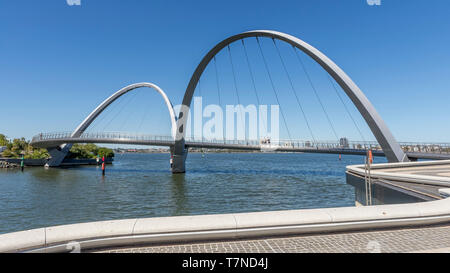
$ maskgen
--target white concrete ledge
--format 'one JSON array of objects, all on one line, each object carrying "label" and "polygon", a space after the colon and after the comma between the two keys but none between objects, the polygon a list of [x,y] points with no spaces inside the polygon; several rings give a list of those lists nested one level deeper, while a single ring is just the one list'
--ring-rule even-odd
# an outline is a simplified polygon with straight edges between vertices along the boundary
[{"label": "white concrete ledge", "polygon": [[[444,165],[450,165],[450,160],[441,160],[439,161],[433,161],[411,162],[391,163],[375,164],[371,165],[371,177],[375,178],[407,182],[410,182],[423,184],[441,186],[450,187],[450,178],[448,177],[425,175],[420,175],[403,173],[383,172],[382,169],[409,167],[433,166]],[[347,172],[363,176],[365,175],[365,165],[353,165],[351,166],[347,166]]]},{"label": "white concrete ledge", "polygon": [[439,189],[439,194],[444,198],[449,198],[450,196],[450,188],[446,188],[444,189]]},{"label": "white concrete ledge", "polygon": [[74,241],[82,249],[131,245],[152,243],[186,242],[204,240],[221,240],[256,237],[261,236],[281,236],[291,234],[300,234],[321,232],[344,231],[443,223],[450,222],[450,198],[428,202],[394,205],[385,205],[366,207],[351,207],[316,209],[264,212],[209,215],[134,219],[94,222],[43,228],[0,235],[0,252],[65,252],[71,249],[68,244]]},{"label": "white concrete ledge", "polygon": [[[429,166],[442,165],[446,165],[450,164],[450,160],[435,160],[433,161],[417,161],[390,163],[379,163],[371,165],[371,170],[378,169],[394,168],[405,167],[412,167]],[[361,165],[353,165],[347,166],[347,169],[357,167],[364,168],[364,164],[359,164]]]}]

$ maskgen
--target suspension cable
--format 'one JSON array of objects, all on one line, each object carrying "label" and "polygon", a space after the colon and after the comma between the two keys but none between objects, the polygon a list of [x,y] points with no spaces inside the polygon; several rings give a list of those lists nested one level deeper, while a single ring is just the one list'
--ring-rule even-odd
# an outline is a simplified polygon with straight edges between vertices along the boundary
[{"label": "suspension cable", "polygon": [[[198,86],[198,90],[200,94],[200,98],[202,99],[202,104],[203,102],[202,92],[201,83],[201,78],[199,78],[197,88]],[[201,129],[201,135],[202,145],[204,140],[203,128],[203,124],[201,124],[202,128]],[[202,116],[203,118],[203,109],[201,109],[202,113],[201,117]],[[203,148],[201,148],[202,154],[203,152]]]},{"label": "suspension cable", "polygon": [[[245,44],[244,39],[241,40],[244,51],[246,58],[247,64],[252,81],[253,88],[258,104],[258,106],[261,105],[257,90],[255,82],[254,76],[250,63],[247,51]],[[265,132],[267,132],[265,123],[262,123],[262,124],[264,127]],[[262,137],[261,135],[260,138]]]},{"label": "suspension cable", "polygon": [[[132,114],[133,113],[135,112],[135,107],[133,107],[131,111],[128,113],[127,114],[124,120],[119,128],[119,131],[121,131],[127,123],[127,122]],[[134,102],[136,97],[137,97],[138,92],[134,92],[133,96],[129,102],[129,103]]]},{"label": "suspension cable", "polygon": [[102,131],[103,131],[110,125],[113,120],[115,120],[116,116],[117,118],[118,116],[131,101],[136,95],[136,93],[135,92],[132,96],[128,96],[126,100],[122,106],[117,114],[104,126]]},{"label": "suspension cable", "polygon": [[216,63],[216,58],[214,55],[214,63],[215,69],[216,81],[217,91],[219,102],[220,107],[221,105],[220,88],[218,73],[217,62]]},{"label": "suspension cable", "polygon": [[305,112],[298,96],[292,80],[288,72],[284,62],[282,58],[279,50],[276,44],[275,39],[272,38],[273,43],[275,47],[279,57],[284,70],[286,74],[290,84],[292,90],[294,94],[298,105],[300,109],[302,114],[305,121],[310,134],[314,142],[316,142],[315,138]]},{"label": "suspension cable", "polygon": [[339,137],[331,120],[322,102],[314,85],[308,72],[307,71],[305,66],[298,53],[298,52],[294,46],[292,46],[293,49],[297,57],[297,59],[301,65],[302,69],[304,72],[313,90],[316,97],[319,102],[329,124],[337,140],[339,141]]},{"label": "suspension cable", "polygon": [[[219,102],[219,106],[222,107],[221,105],[220,88],[218,72],[217,64],[215,55],[214,57],[214,65],[215,69],[216,83],[218,96]],[[223,135],[223,141],[225,141],[225,131],[226,130],[222,129]],[[223,124],[222,125],[223,127]]]},{"label": "suspension cable", "polygon": [[145,107],[144,110],[144,114],[140,122],[137,130],[138,133],[141,128],[143,124],[143,123],[147,116],[149,111],[146,111]]},{"label": "suspension cable", "polygon": [[260,52],[266,69],[270,82],[276,98],[278,105],[279,105],[281,114],[290,140],[292,140],[291,135],[289,129],[287,125],[286,119],[280,103],[276,90],[274,83],[271,76],[270,71],[267,64],[265,57],[260,44],[258,37],[255,37],[257,41],[259,49]]},{"label": "suspension cable", "polygon": [[[235,71],[231,53],[230,47],[228,44],[227,48],[228,48],[229,57],[231,65],[233,77],[235,90],[238,102],[238,105],[243,107],[243,106],[240,101],[240,96],[239,98],[237,83]],[[240,115],[241,122],[244,127],[244,139],[248,139],[246,138],[245,127],[245,123],[242,116],[242,111],[239,111],[240,113],[239,117]],[[238,107],[239,110],[242,110],[240,109],[242,108]]]},{"label": "suspension cable", "polygon": [[244,39],[241,40],[244,51],[246,57],[247,65],[249,70],[250,76],[251,74],[252,83],[255,94],[258,104],[260,104],[260,100],[258,95],[256,86],[252,69],[250,64],[248,55],[244,41]]},{"label": "suspension cable", "polygon": [[228,44],[227,48],[228,48],[229,57],[232,71],[234,84],[236,94],[238,101],[239,104],[241,104],[240,102],[240,98],[238,92],[236,77],[235,73],[234,66],[231,53],[230,47]]},{"label": "suspension cable", "polygon": [[[107,120],[114,112],[120,105],[121,107],[123,103],[129,99],[129,97],[125,98],[127,99],[121,99],[116,102],[116,101],[107,107],[94,121],[89,127],[88,129],[92,132],[94,128],[101,125],[102,122]],[[105,128],[104,126],[103,131]]]},{"label": "suspension cable", "polygon": [[144,109],[144,113],[143,117],[140,122],[137,130],[139,133],[139,129],[140,130],[142,126],[144,121],[148,114],[148,110],[147,112],[145,108]]},{"label": "suspension cable", "polygon": [[338,97],[344,107],[346,111],[353,123],[362,139],[365,144],[366,142],[366,141],[362,133],[355,120],[350,112],[343,99],[336,87],[334,82],[331,78],[331,77],[327,72],[326,74],[328,79]]},{"label": "suspension cable", "polygon": [[120,100],[118,103],[114,103],[109,107],[108,107],[103,111],[102,112],[99,117],[94,120],[94,121],[88,128],[92,133],[93,129],[100,125],[102,121],[106,120],[106,118],[110,116],[110,115],[123,101],[124,100]]}]

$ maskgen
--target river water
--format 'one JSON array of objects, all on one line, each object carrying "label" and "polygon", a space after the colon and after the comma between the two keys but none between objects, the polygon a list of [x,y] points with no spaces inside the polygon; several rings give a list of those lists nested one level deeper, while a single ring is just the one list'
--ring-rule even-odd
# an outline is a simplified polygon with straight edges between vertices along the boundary
[{"label": "river water", "polygon": [[339,162],[338,155],[286,153],[208,153],[203,156],[198,153],[192,153],[188,155],[186,174],[172,175],[169,169],[169,154],[117,154],[113,165],[107,165],[106,176],[102,177],[100,168],[93,166],[46,169],[42,167],[27,167],[23,173],[19,170],[0,169],[0,233],[10,232],[49,226],[82,222],[143,217],[208,214],[313,208],[354,206],[354,189],[345,182],[345,166],[353,164],[361,164],[364,157],[344,155]]}]

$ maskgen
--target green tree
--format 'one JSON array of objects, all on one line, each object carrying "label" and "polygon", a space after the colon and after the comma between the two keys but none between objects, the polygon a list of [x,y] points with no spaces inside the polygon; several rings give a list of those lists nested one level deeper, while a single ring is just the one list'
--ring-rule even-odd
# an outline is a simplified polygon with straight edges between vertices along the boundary
[{"label": "green tree", "polygon": [[105,158],[111,157],[111,159],[115,155],[112,149],[107,148],[103,147],[102,147],[98,149],[98,156],[101,157],[105,156]]},{"label": "green tree", "polygon": [[46,149],[38,148],[32,148],[30,153],[29,151],[25,156],[26,159],[45,159],[50,157],[50,156]]},{"label": "green tree", "polygon": [[98,153],[98,149],[100,148],[94,144],[88,144],[84,145],[84,147],[85,151],[95,157]]},{"label": "green tree", "polygon": [[1,134],[0,135],[0,146],[7,146],[9,142],[5,135]]},{"label": "green tree", "polygon": [[28,142],[24,139],[26,138],[23,138],[19,139],[14,139],[12,143],[12,146],[10,150],[14,153],[18,155],[22,153],[22,152],[26,152],[28,149]]},{"label": "green tree", "polygon": [[[7,140],[3,134],[0,134],[0,146],[6,146],[7,148],[2,154],[3,157],[14,158],[20,158],[23,153],[25,159],[43,159],[51,157],[46,149],[32,147],[29,143],[25,138],[15,139],[12,142]],[[98,157],[114,157],[114,153],[112,149],[107,148],[103,147],[99,147],[94,144],[74,144],[71,149],[67,157],[69,158],[86,159],[90,159]]]},{"label": "green tree", "polygon": [[70,151],[67,157],[70,158],[93,158],[93,155],[87,151],[87,150],[84,146],[86,145],[74,144],[70,150]]},{"label": "green tree", "polygon": [[44,159],[50,157],[46,149],[36,148],[32,147],[29,143],[25,138],[18,138],[13,140],[12,142],[7,140],[5,135],[0,134],[0,146],[6,146],[6,150],[2,154],[3,157],[12,158],[21,158],[23,154],[26,159]]},{"label": "green tree", "polygon": [[96,146],[98,145],[92,144],[74,144],[71,149],[69,155],[68,153],[68,158],[84,159],[89,158],[96,158],[97,156],[102,157],[102,156],[109,157],[114,157],[114,153],[112,149],[101,147]]},{"label": "green tree", "polygon": [[9,150],[8,149],[4,151],[3,150],[2,156],[6,158],[10,158],[15,157],[17,156]]}]

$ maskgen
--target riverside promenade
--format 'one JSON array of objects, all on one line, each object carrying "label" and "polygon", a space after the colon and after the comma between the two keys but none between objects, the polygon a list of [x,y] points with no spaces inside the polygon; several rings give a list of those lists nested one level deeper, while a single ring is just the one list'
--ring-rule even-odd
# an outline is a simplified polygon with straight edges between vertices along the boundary
[{"label": "riverside promenade", "polygon": [[[368,229],[360,222],[361,230],[342,230],[338,232],[327,232],[326,229],[319,233],[283,236],[236,240],[221,240],[210,242],[199,242],[143,245],[89,250],[95,253],[450,253],[450,221],[444,220],[438,225],[426,225],[389,227],[381,225],[374,229]],[[373,194],[376,204],[367,208],[359,207],[370,213],[368,209],[381,209],[390,207],[382,204],[387,201],[385,187],[389,187],[392,202],[403,202],[414,200],[418,202],[402,205],[397,205],[397,210],[402,211],[404,218],[408,213],[408,209],[419,208],[419,216],[426,216],[427,212],[423,209],[431,204],[436,204],[436,199],[442,204],[438,210],[447,210],[446,205],[441,202],[450,201],[450,160],[418,162],[387,164],[376,164],[372,166],[371,175],[373,187],[378,187]],[[355,184],[354,179],[364,175],[364,165],[347,166],[347,179],[355,186],[356,198],[355,203],[359,205],[365,201],[361,194],[363,180]],[[354,220],[358,219],[363,220],[363,216],[354,214],[357,210],[347,216]],[[382,211],[381,215],[387,215],[387,211]],[[345,209],[336,207],[337,211]],[[402,216],[398,215],[397,219],[401,220]]]},{"label": "riverside promenade", "polygon": [[224,241],[197,243],[141,246],[91,250],[86,252],[99,253],[450,253],[450,224],[446,225],[413,228],[341,233],[270,238],[265,238],[252,240]]},{"label": "riverside promenade", "polygon": [[[364,206],[242,213],[127,219],[74,224],[41,228],[0,235],[0,252],[19,252],[46,253],[79,251],[110,252],[270,252],[282,253],[305,252],[449,252],[450,244],[450,179],[446,170],[450,167],[450,161],[419,162],[377,164],[373,165],[373,181],[402,181],[402,189],[406,182],[416,195],[419,191],[418,185],[438,187],[433,190],[426,188],[427,197],[436,196],[430,201],[409,202],[397,204],[379,204]],[[356,177],[364,174],[363,165],[347,166],[347,174]],[[383,191],[374,190],[373,195],[381,203]],[[409,191],[404,190],[399,194],[407,196]]]}]

